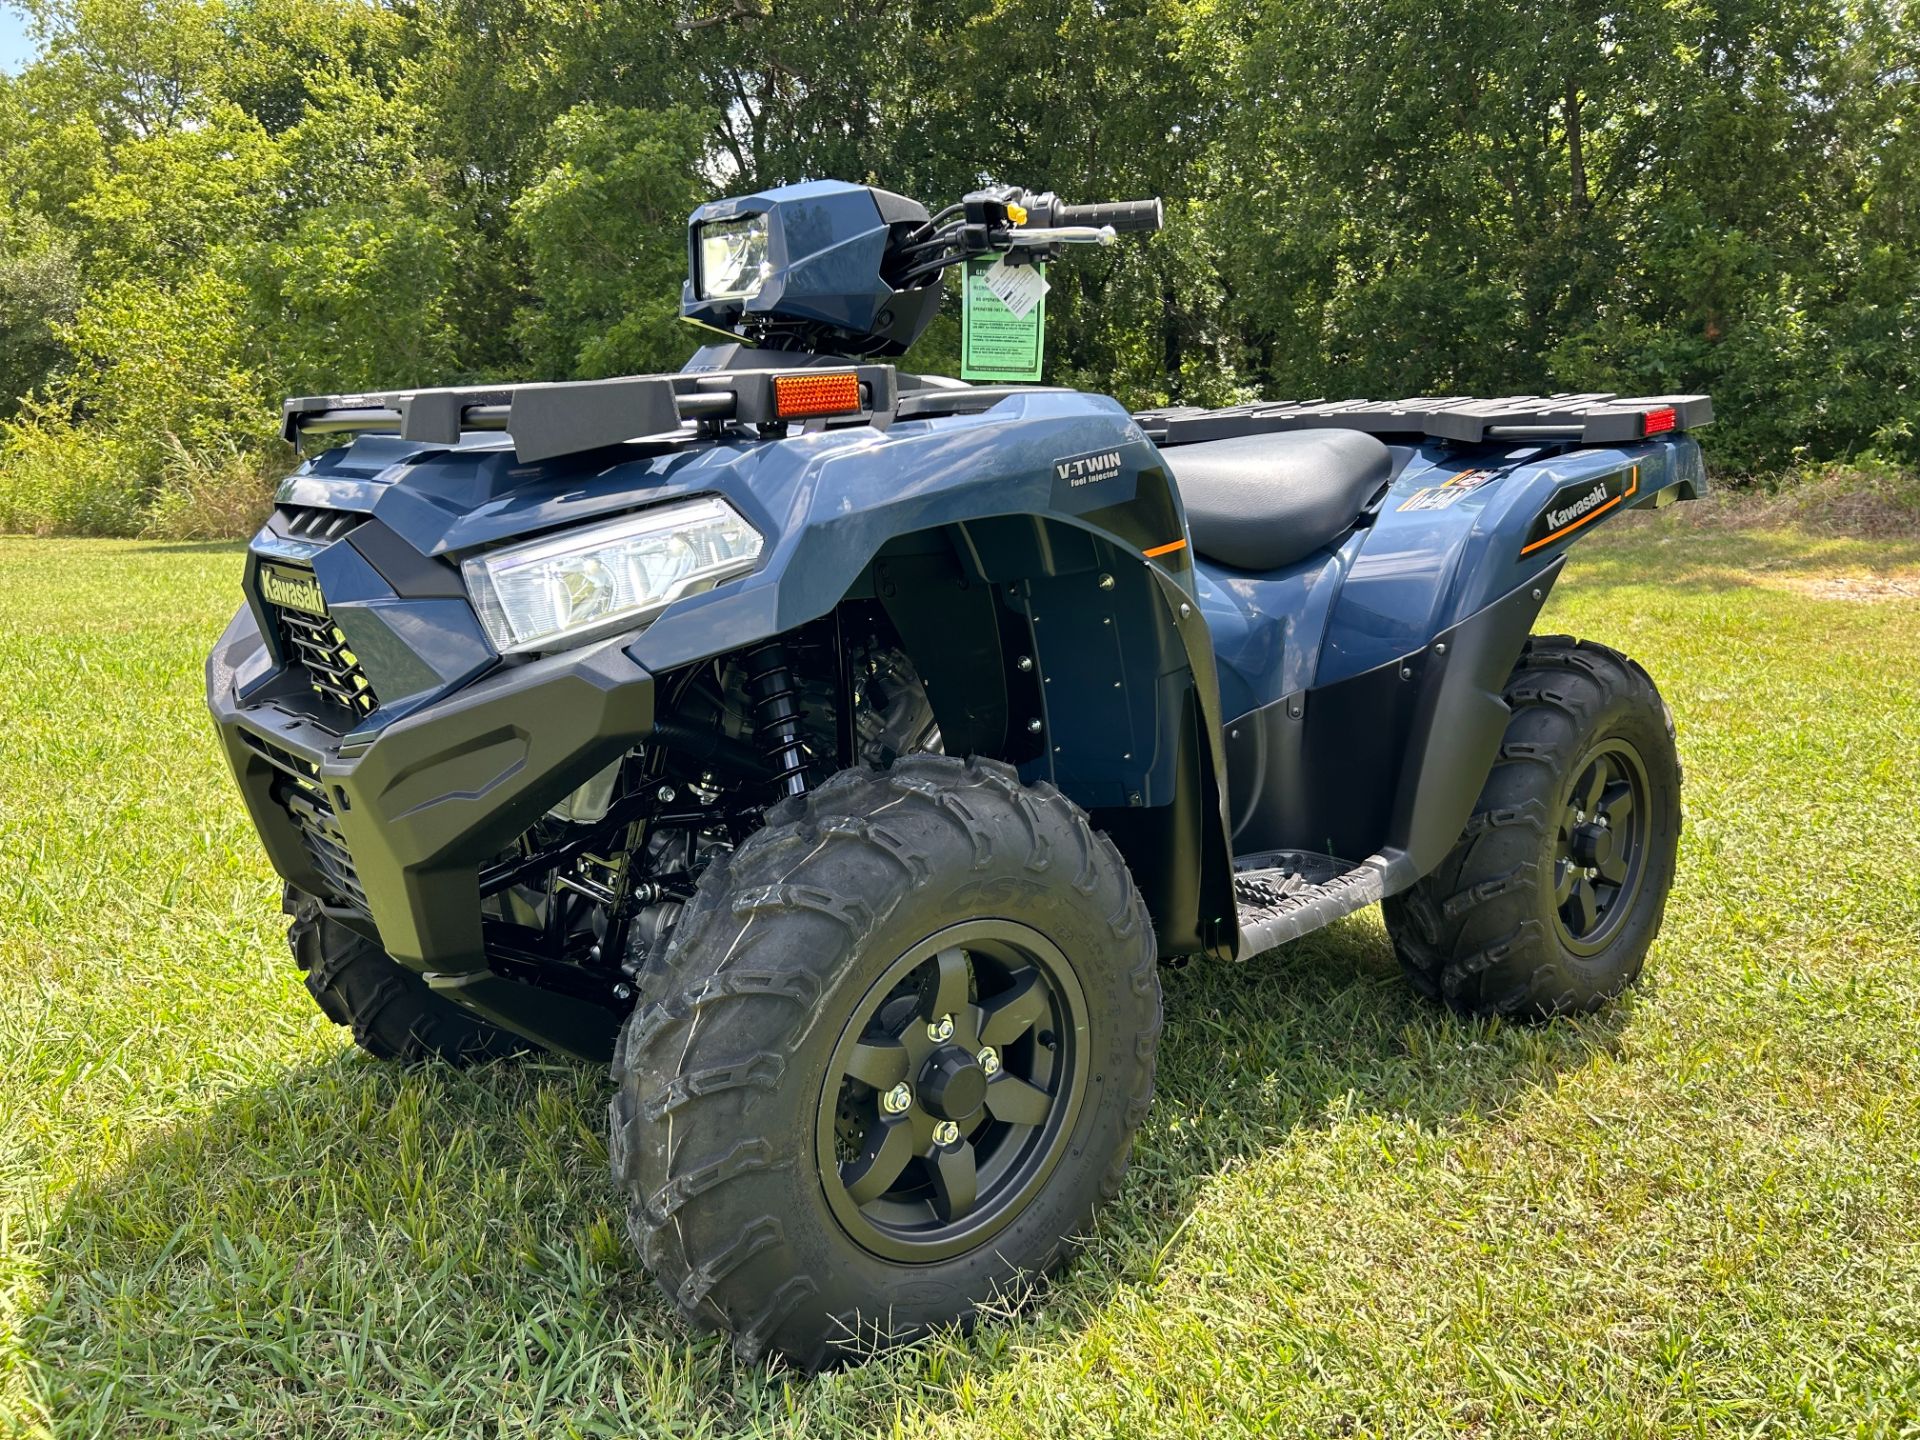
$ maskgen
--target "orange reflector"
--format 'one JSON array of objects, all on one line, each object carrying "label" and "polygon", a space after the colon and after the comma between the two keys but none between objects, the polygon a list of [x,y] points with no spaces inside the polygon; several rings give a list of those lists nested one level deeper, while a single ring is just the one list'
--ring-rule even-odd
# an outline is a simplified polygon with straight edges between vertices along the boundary
[{"label": "orange reflector", "polygon": [[776,416],[783,420],[833,415],[858,412],[863,408],[857,374],[850,372],[827,372],[776,376],[773,382]]},{"label": "orange reflector", "polygon": [[1677,416],[1674,407],[1663,407],[1643,412],[1643,435],[1648,436],[1670,432],[1676,428]]}]

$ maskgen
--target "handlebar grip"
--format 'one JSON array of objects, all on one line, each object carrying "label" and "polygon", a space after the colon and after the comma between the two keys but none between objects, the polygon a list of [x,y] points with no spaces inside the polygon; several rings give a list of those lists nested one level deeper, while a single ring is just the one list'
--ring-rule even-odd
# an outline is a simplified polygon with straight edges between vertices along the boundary
[{"label": "handlebar grip", "polygon": [[1117,232],[1156,232],[1163,226],[1163,209],[1161,199],[1156,199],[1098,204],[1068,205],[1060,207],[1056,224],[1065,225],[1110,226]]}]

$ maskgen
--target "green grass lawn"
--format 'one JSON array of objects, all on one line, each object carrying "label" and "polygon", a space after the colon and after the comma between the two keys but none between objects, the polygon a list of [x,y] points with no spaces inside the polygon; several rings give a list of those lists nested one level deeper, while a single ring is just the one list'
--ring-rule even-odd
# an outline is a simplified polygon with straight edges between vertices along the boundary
[{"label": "green grass lawn", "polygon": [[1642,990],[1595,1020],[1529,1029],[1463,1022],[1416,1003],[1401,983],[1375,912],[1249,964],[1169,970],[1160,1089],[1124,1193],[1065,1280],[1018,1317],[813,1381],[734,1363],[722,1345],[680,1331],[628,1255],[606,1168],[604,1074],[565,1063],[401,1072],[361,1058],[309,1002],[283,949],[277,887],[243,819],[202,708],[200,662],[236,602],[238,547],[0,540],[0,1434],[233,1435],[1207,1434],[1920,1434],[1920,581],[1920,543],[1686,529],[1652,518],[1583,547],[1545,620],[1643,659],[1673,704],[1689,781],[1681,874]]}]

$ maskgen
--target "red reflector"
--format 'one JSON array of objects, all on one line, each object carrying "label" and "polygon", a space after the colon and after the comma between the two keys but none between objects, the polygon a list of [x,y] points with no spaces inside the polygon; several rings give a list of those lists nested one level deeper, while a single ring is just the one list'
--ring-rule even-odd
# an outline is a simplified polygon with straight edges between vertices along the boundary
[{"label": "red reflector", "polygon": [[855,372],[785,375],[774,378],[776,416],[783,420],[852,413],[862,409],[859,381]]},{"label": "red reflector", "polygon": [[1648,436],[1670,432],[1676,428],[1677,421],[1676,410],[1672,407],[1661,407],[1643,413],[1643,435]]}]

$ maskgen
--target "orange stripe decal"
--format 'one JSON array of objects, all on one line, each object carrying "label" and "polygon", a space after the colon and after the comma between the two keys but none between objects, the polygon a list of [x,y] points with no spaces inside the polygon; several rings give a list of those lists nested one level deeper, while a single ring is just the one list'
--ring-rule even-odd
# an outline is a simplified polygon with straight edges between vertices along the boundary
[{"label": "orange stripe decal", "polygon": [[1185,537],[1160,546],[1145,550],[1143,554],[1145,558],[1155,558],[1182,550],[1188,545]]},{"label": "orange stripe decal", "polygon": [[1632,467],[1630,484],[1621,494],[1610,499],[1595,509],[1567,525],[1523,547],[1518,554],[1523,556],[1554,542],[1598,519],[1601,515],[1635,495],[1638,489],[1638,465]]}]

